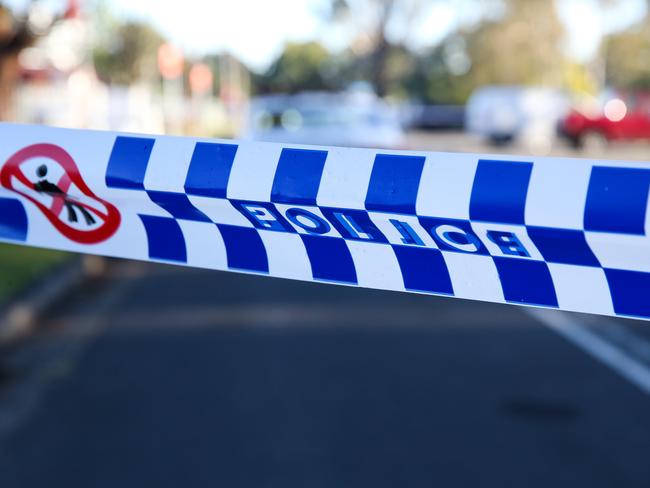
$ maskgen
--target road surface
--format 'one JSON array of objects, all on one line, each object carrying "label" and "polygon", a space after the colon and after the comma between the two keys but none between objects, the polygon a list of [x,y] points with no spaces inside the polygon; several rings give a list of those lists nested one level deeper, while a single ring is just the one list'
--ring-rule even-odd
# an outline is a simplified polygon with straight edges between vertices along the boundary
[{"label": "road surface", "polygon": [[[443,298],[366,290],[125,261],[112,264],[108,277],[90,284],[59,307],[40,326],[40,334],[25,343],[0,352],[0,486],[4,488],[55,487],[312,487],[573,487],[648,487],[650,476],[650,323],[563,313],[532,315],[523,308]],[[527,153],[519,147],[491,149],[461,133],[409,134],[408,145],[413,148],[458,151]],[[600,157],[638,159],[647,157],[647,146],[614,147]],[[552,149],[554,155],[585,156],[561,145]]]},{"label": "road surface", "polygon": [[[335,487],[525,486],[530,487],[647,487],[650,476],[650,396],[613,369],[599,361],[517,307],[434,297],[375,291],[134,262],[116,262],[107,278],[86,287],[51,315],[36,338],[4,352],[5,367],[0,388],[0,487],[51,487]],[[649,325],[619,320],[618,325],[642,341],[649,340]]]}]

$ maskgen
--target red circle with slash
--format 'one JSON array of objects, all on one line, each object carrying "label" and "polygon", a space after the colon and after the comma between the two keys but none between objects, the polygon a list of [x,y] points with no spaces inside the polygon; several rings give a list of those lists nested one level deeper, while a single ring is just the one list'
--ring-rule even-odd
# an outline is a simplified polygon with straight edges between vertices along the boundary
[{"label": "red circle with slash", "polygon": [[[99,197],[90,189],[80,175],[78,168],[72,157],[62,148],[56,145],[47,143],[40,143],[25,147],[11,156],[0,170],[0,185],[25,197],[40,209],[44,215],[59,232],[71,240],[83,244],[94,244],[104,241],[112,236],[118,230],[121,220],[120,213],[114,205]],[[54,201],[50,207],[46,206],[32,195],[19,188],[14,187],[13,177],[31,190],[34,186],[34,182],[30,181],[25,175],[21,167],[25,162],[34,158],[47,158],[53,160],[63,168],[64,172],[58,183],[63,190],[63,195],[51,195]],[[80,229],[69,225],[61,219],[60,214],[64,205],[64,198],[72,198],[64,194],[73,183],[87,198],[105,207],[105,211],[96,208],[82,201],[74,200],[74,205],[81,207],[99,219],[101,223],[98,227],[87,230]]]}]

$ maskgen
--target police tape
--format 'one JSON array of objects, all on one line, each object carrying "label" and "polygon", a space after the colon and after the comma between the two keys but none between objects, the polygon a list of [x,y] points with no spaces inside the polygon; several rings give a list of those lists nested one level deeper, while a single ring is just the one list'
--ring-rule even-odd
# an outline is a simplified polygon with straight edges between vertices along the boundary
[{"label": "police tape", "polygon": [[300,146],[287,144],[211,140],[2,124],[0,133],[0,240],[47,248],[297,279],[537,306],[650,319],[650,215],[648,207],[650,165],[640,162],[617,162],[559,158],[495,157],[486,155]]}]

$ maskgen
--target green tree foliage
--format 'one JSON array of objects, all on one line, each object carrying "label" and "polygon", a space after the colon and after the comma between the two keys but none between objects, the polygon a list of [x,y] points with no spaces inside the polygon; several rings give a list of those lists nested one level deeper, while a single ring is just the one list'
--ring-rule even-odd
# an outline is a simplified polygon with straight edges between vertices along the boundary
[{"label": "green tree foliage", "polygon": [[[435,0],[331,0],[330,8],[324,16],[327,21],[352,24],[360,35],[353,42],[353,50],[359,61],[358,71],[363,74],[364,79],[371,83],[378,95],[385,96],[395,92],[396,86],[395,81],[398,76],[403,80],[411,74],[415,57],[404,47],[406,39],[425,12],[433,6]],[[402,36],[397,38],[389,36],[390,26],[396,24],[402,25]],[[402,68],[406,71],[398,71]]]},{"label": "green tree foliage", "polygon": [[467,74],[471,66],[471,61],[466,52],[465,40],[461,35],[453,34],[439,45],[420,55],[416,59],[416,67],[413,73],[405,81],[407,93],[411,96],[430,103],[448,103],[455,104],[464,103],[471,92],[472,87],[471,79]]},{"label": "green tree foliage", "polygon": [[164,42],[164,38],[152,27],[143,23],[131,21],[117,26],[93,49],[93,60],[99,77],[109,83],[124,84],[129,84],[146,79],[151,79],[157,76],[157,48]]},{"label": "green tree foliage", "polygon": [[35,37],[28,27],[24,19],[17,19],[11,10],[0,2],[0,120],[10,120],[12,115],[13,101],[14,93],[20,77],[20,71],[18,63],[18,55],[21,50],[34,42]]},{"label": "green tree foliage", "polygon": [[[276,92],[293,93],[301,91],[318,90],[326,91],[343,89],[353,82],[372,80],[376,64],[372,52],[357,56],[349,50],[337,55],[329,52],[320,44],[315,41],[305,43],[288,43],[279,57],[264,74],[255,76],[256,91],[263,93]],[[382,74],[384,94],[405,98],[408,95],[404,81],[415,73],[417,65],[417,58],[403,46],[388,44]]]},{"label": "green tree foliage", "polygon": [[[471,27],[466,26],[451,34],[439,44],[423,52],[415,52],[409,49],[405,38],[399,39],[389,35],[390,27],[399,21],[407,33],[432,3],[415,0],[333,0],[331,10],[323,16],[335,22],[351,21],[360,27],[359,34],[348,49],[337,55],[331,55],[318,43],[289,44],[267,74],[257,78],[256,82],[266,90],[295,92],[302,90],[343,88],[353,81],[362,80],[368,81],[379,95],[403,98],[416,98],[433,103],[464,103],[475,88],[488,84],[563,85],[566,81],[567,63],[563,55],[564,30],[555,10],[555,2],[551,0],[501,0],[501,14],[489,15]],[[458,5],[479,5],[473,0],[466,0]]]},{"label": "green tree foliage", "polygon": [[[433,3],[417,0],[332,0],[328,18],[335,22],[350,21],[359,26],[360,32],[357,41],[362,41],[362,47],[353,44],[336,66],[340,70],[336,78],[342,83],[360,79],[369,81],[380,96],[413,97],[429,102],[450,103],[463,103],[476,87],[488,84],[561,84],[563,80],[564,62],[561,45],[564,40],[564,31],[552,0],[501,0],[502,15],[490,15],[471,28],[463,28],[453,33],[440,44],[423,52],[414,52],[408,49],[406,37],[431,7]],[[459,8],[479,7],[479,3],[473,0],[458,2]],[[391,35],[391,25],[401,24],[402,39]]]},{"label": "green tree foliage", "polygon": [[554,3],[546,0],[504,0],[504,13],[502,17],[484,20],[471,29],[465,28],[453,33],[440,44],[419,56],[415,73],[407,79],[408,92],[428,102],[437,103],[464,103],[471,93],[480,86],[492,84],[536,84],[561,85],[564,80],[565,63],[561,48],[564,32],[555,10]]},{"label": "green tree foliage", "polygon": [[352,81],[367,80],[372,84],[378,94],[398,98],[406,98],[408,95],[407,80],[414,76],[417,69],[418,61],[417,56],[402,45],[387,43],[382,53],[381,68],[379,69],[375,51],[358,57],[348,55],[345,65],[346,69],[340,78],[348,83]]},{"label": "green tree foliage", "polygon": [[554,2],[546,0],[507,0],[505,16],[499,20],[482,22],[478,28],[466,34],[467,53],[473,64],[467,74],[472,86],[487,84],[560,84],[562,80],[563,53],[561,44],[564,39],[563,27],[556,13]]},{"label": "green tree foliage", "polygon": [[222,54],[212,53],[205,56],[202,60],[205,63],[209,66],[212,72],[213,76],[213,80],[212,93],[219,93],[220,86],[220,82],[221,60]]},{"label": "green tree foliage", "polygon": [[17,54],[23,48],[33,43],[36,37],[30,30],[24,20],[17,19],[9,8],[0,1],[0,59]]},{"label": "green tree foliage", "polygon": [[623,89],[650,89],[650,17],[646,17],[642,22],[623,32],[608,36],[604,41],[602,47],[602,52],[605,64],[605,80],[608,85]]},{"label": "green tree foliage", "polygon": [[333,84],[331,68],[331,55],[320,43],[314,42],[304,43],[287,43],[278,59],[274,62],[264,75],[258,76],[256,80],[259,92],[287,92],[292,93],[304,90],[326,90],[332,88]]}]

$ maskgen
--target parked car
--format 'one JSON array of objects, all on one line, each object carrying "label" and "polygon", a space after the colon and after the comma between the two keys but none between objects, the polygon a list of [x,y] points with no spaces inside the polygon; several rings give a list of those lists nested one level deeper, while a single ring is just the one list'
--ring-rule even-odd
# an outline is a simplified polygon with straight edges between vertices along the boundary
[{"label": "parked car", "polygon": [[464,129],[465,109],[464,105],[435,104],[419,104],[415,103],[404,106],[404,118],[405,122],[408,127],[422,130],[460,130]]},{"label": "parked car", "polygon": [[574,109],[561,121],[559,128],[560,134],[568,139],[574,146],[592,149],[599,148],[614,140],[627,140],[650,139],[650,92],[626,92],[609,90],[604,92],[598,100]]},{"label": "parked car", "polygon": [[548,88],[516,86],[486,86],[476,90],[471,96],[466,106],[465,125],[469,132],[484,138],[495,144],[504,144],[516,141],[533,148],[538,145],[550,146],[556,135],[557,124],[565,115],[569,108],[568,96],[560,90]]},{"label": "parked car", "polygon": [[250,139],[273,142],[360,147],[373,147],[396,148],[402,146],[404,135],[397,111],[371,93],[347,92],[336,93],[306,92],[293,95],[275,95],[259,97],[252,99],[247,124],[242,137]]}]

